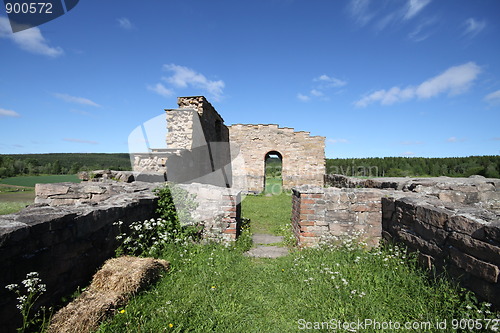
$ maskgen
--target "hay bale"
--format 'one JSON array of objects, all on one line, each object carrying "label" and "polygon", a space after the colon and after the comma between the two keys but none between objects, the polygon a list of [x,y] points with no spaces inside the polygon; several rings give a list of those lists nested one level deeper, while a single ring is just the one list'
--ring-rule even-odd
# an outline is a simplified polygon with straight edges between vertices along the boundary
[{"label": "hay bale", "polygon": [[166,261],[149,258],[125,257],[109,259],[94,276],[92,282],[87,291],[83,292],[78,298],[57,312],[53,317],[48,331],[52,333],[82,333],[95,331],[103,320],[112,317],[117,309],[126,305],[131,296],[142,290],[160,277],[161,273],[168,270],[170,264]]}]

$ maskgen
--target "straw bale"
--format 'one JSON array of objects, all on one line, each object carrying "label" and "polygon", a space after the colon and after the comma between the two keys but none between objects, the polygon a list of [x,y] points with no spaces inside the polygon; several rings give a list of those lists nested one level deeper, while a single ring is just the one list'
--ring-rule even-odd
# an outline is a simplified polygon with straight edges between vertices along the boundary
[{"label": "straw bale", "polygon": [[125,256],[108,260],[104,265],[94,276],[91,285],[76,299],[60,310],[53,316],[49,329],[49,333],[83,333],[95,331],[102,321],[113,316],[118,309],[126,305],[130,297],[158,279],[162,273],[168,270],[169,266],[168,261],[149,258],[141,258]]}]

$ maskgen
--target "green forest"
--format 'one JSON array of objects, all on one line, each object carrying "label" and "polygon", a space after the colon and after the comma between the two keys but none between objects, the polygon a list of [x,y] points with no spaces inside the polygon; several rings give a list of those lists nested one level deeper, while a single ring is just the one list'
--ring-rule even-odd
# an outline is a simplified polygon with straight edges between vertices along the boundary
[{"label": "green forest", "polygon": [[326,169],[328,174],[342,174],[348,176],[377,177],[404,177],[408,176],[429,177],[445,176],[454,177],[468,177],[472,175],[480,175],[490,178],[500,178],[500,155],[493,156],[477,156],[461,157],[439,158],[404,157],[366,158],[326,159]]},{"label": "green forest", "polygon": [[50,154],[22,154],[0,155],[0,178],[4,178],[24,175],[59,174],[75,174],[80,171],[89,170],[105,169],[122,170],[131,170],[131,166],[129,154],[125,153],[54,153]]},{"label": "green forest", "polygon": [[[440,158],[403,157],[367,158],[326,159],[326,172],[350,176],[377,177],[402,177],[409,176],[428,177],[433,176],[467,177],[471,175],[480,175],[490,178],[500,178],[500,156],[479,156]],[[124,170],[131,170],[130,158],[128,153],[54,153],[52,154],[22,154],[0,155],[0,178],[28,175],[55,174],[75,174],[80,171],[101,169]],[[271,159],[267,165],[267,173],[280,173],[280,163]]]}]

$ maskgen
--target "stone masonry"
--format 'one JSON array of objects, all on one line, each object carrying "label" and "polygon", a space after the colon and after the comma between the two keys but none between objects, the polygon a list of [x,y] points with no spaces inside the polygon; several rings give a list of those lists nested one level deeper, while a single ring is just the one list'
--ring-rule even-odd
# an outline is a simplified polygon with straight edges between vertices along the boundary
[{"label": "stone masonry", "polygon": [[326,183],[337,186],[326,188],[306,186],[293,188],[292,206],[292,226],[299,245],[304,246],[317,245],[322,239],[345,235],[360,238],[372,246],[376,246],[380,239],[402,243],[412,250],[419,252],[419,259],[426,268],[436,268],[439,272],[444,270],[483,299],[500,307],[500,213],[498,207],[500,180],[474,176],[467,178],[448,178],[444,177],[419,179],[401,178],[360,179],[336,175],[326,175]]},{"label": "stone masonry", "polygon": [[222,118],[204,96],[178,97],[179,109],[166,109],[167,129],[167,149],[154,149],[150,152],[136,152],[134,160],[134,171],[164,174],[166,179],[178,183],[188,183],[193,182],[210,184],[227,187],[233,187],[252,192],[260,192],[264,190],[265,167],[265,158],[268,153],[277,153],[282,159],[282,167],[283,187],[288,190],[297,185],[309,184],[319,186],[323,186],[325,169],[325,137],[311,136],[309,132],[295,132],[293,128],[281,128],[276,125],[234,125],[227,127]]},{"label": "stone masonry", "polygon": [[232,170],[236,180],[243,177],[249,192],[260,192],[264,190],[265,168],[265,155],[273,151],[282,156],[282,176],[284,189],[290,189],[295,186],[308,184],[318,186],[323,186],[323,179],[325,172],[325,157],[324,153],[325,143],[325,138],[320,136],[310,136],[310,132],[295,132],[293,128],[281,128],[276,125],[247,125],[237,124],[229,127],[230,141],[238,146],[245,163],[244,168]]}]

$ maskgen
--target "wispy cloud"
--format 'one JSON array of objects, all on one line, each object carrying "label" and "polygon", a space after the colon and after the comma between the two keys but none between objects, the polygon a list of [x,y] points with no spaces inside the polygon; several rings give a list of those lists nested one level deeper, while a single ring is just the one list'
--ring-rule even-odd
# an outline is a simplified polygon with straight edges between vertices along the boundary
[{"label": "wispy cloud", "polygon": [[170,89],[168,89],[161,83],[157,83],[156,85],[152,86],[149,85],[147,86],[148,90],[155,92],[160,95],[165,97],[169,97],[173,95],[174,93],[174,91]]},{"label": "wispy cloud", "polygon": [[431,0],[409,0],[392,3],[389,5],[381,5],[381,1],[365,0],[350,0],[347,6],[347,11],[357,25],[363,27],[372,23],[376,30],[380,31],[391,25],[403,23],[418,16],[431,2]]},{"label": "wispy cloud", "polygon": [[454,136],[447,138],[446,141],[447,142],[451,143],[462,142],[466,140],[462,138],[458,138]]},{"label": "wispy cloud", "polygon": [[54,93],[53,95],[57,98],[70,103],[73,103],[85,105],[96,107],[100,107],[102,106],[89,99],[81,97],[77,97],[66,94],[58,93]]},{"label": "wispy cloud", "polygon": [[[219,101],[223,95],[223,88],[225,87],[225,83],[221,80],[214,81],[209,79],[202,74],[190,68],[174,64],[163,64],[163,70],[172,73],[170,76],[162,77],[162,80],[177,88],[190,88],[196,90],[195,94],[199,94],[202,91],[208,93],[214,100]],[[174,90],[166,87],[159,83],[154,86],[148,86],[148,89],[160,94],[160,95],[167,96],[173,94]]]},{"label": "wispy cloud", "polygon": [[436,18],[427,18],[423,20],[407,35],[409,39],[415,42],[421,42],[429,38],[433,33],[435,29],[430,30],[432,29],[430,28],[435,25],[438,21]]},{"label": "wispy cloud", "polygon": [[10,39],[23,50],[36,54],[40,54],[51,57],[56,57],[61,56],[64,52],[62,48],[58,47],[52,47],[48,45],[48,41],[43,36],[39,28],[35,27],[15,33],[12,33],[9,21],[6,17],[0,17],[0,38]]},{"label": "wispy cloud", "polygon": [[346,85],[347,83],[348,82],[339,79],[337,78],[327,76],[329,75],[324,74],[312,80],[314,81],[323,83],[327,86],[325,87],[341,87]]},{"label": "wispy cloud", "polygon": [[470,18],[466,20],[464,24],[465,28],[464,35],[465,35],[471,38],[475,37],[478,34],[486,27],[486,21],[481,21],[477,20],[474,18]]},{"label": "wispy cloud", "polygon": [[410,19],[414,17],[424,9],[431,1],[432,0],[409,0],[407,3],[407,8],[406,12],[404,16],[404,19]]},{"label": "wispy cloud", "polygon": [[409,86],[405,88],[393,87],[387,90],[378,90],[362,98],[353,104],[358,107],[365,107],[370,104],[378,102],[382,105],[390,105],[399,102],[407,101],[415,98],[426,99],[437,96],[444,93],[451,95],[455,95],[463,93],[468,90],[471,85],[477,78],[481,71],[481,68],[473,62],[470,62],[459,66],[451,67],[439,75],[429,79],[417,86]]},{"label": "wispy cloud", "polygon": [[0,108],[0,117],[20,117],[20,114],[12,110],[8,110],[6,109]]},{"label": "wispy cloud", "polygon": [[500,104],[500,90],[498,90],[496,91],[491,93],[484,97],[484,101],[485,101],[491,104]]},{"label": "wispy cloud", "polygon": [[351,0],[348,5],[348,11],[358,25],[363,26],[367,25],[371,21],[375,15],[370,9],[370,0]]},{"label": "wispy cloud", "polygon": [[91,144],[98,144],[98,142],[89,140],[85,140],[73,138],[64,138],[63,141],[70,142],[78,143]]},{"label": "wispy cloud", "polygon": [[120,17],[122,18],[118,18],[117,20],[120,27],[126,30],[131,30],[133,27],[133,25],[129,19],[124,17]]},{"label": "wispy cloud", "polygon": [[312,79],[314,83],[311,89],[308,94],[304,94],[300,93],[297,94],[297,98],[302,101],[308,101],[312,98],[320,98],[324,100],[328,100],[328,95],[332,89],[341,87],[346,86],[347,82],[334,77],[331,77],[325,74],[324,74]]},{"label": "wispy cloud", "polygon": [[310,100],[310,97],[306,95],[304,95],[300,93],[298,93],[297,96],[298,99],[305,102]]},{"label": "wispy cloud", "polygon": [[349,140],[341,138],[337,139],[328,139],[327,142],[330,143],[334,144],[341,143],[349,143]]},{"label": "wispy cloud", "polygon": [[491,139],[494,141],[500,141],[500,137],[495,137]]}]

